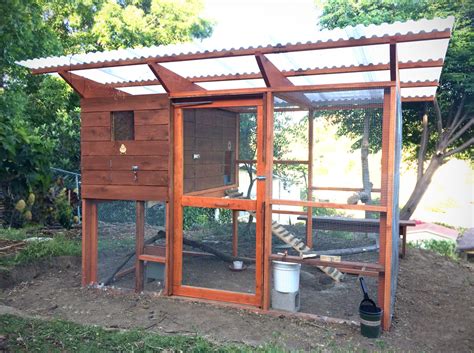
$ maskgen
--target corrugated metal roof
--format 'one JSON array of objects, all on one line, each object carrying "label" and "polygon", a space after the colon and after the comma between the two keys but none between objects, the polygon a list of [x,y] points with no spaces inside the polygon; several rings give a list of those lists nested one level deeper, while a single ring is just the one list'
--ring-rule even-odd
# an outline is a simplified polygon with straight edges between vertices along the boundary
[{"label": "corrugated metal roof", "polygon": [[[140,60],[151,59],[170,58],[181,55],[197,55],[210,52],[245,50],[255,48],[283,47],[302,44],[329,43],[352,39],[375,38],[383,38],[393,36],[451,31],[454,23],[453,16],[443,19],[439,19],[399,22],[388,24],[348,27],[341,29],[317,31],[313,29],[277,40],[271,39],[266,43],[239,42],[238,35],[224,43],[211,39],[181,44],[143,48],[124,49],[109,51],[25,60],[17,63],[31,69],[52,69],[71,66],[72,72],[100,83],[144,82],[142,87],[121,87],[120,89],[131,94],[150,94],[163,92],[162,86],[156,85],[156,77],[146,64],[139,64]],[[281,71],[347,67],[371,64],[385,64],[389,62],[389,44],[377,44],[373,45],[274,53],[266,54],[267,58]],[[160,64],[184,77],[210,77],[251,73],[260,73],[254,55],[241,55],[241,56],[166,62]],[[397,43],[398,61],[404,63],[444,59],[450,39],[439,39]],[[306,85],[351,82],[365,82],[384,81],[388,79],[388,71],[376,71],[289,77],[295,85]],[[415,82],[440,80],[441,66],[432,68],[400,69],[400,82]],[[209,90],[233,88],[264,87],[263,81],[259,79],[238,80],[232,81],[225,78],[221,81],[207,82],[203,79],[196,83]],[[402,88],[402,97],[431,96],[436,92],[436,87],[419,87],[415,88]],[[73,66],[77,64],[85,65],[103,63],[105,67],[88,69],[74,70]],[[114,66],[114,63],[122,60],[136,60],[137,65],[129,66]]]}]

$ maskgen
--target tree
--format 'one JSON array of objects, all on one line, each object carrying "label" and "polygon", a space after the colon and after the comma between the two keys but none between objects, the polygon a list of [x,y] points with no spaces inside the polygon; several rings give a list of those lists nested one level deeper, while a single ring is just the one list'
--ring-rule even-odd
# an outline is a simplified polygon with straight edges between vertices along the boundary
[{"label": "tree", "polygon": [[0,57],[0,183],[9,198],[13,199],[28,190],[44,187],[48,180],[50,166],[76,171],[80,170],[79,136],[80,130],[79,98],[64,81],[52,76],[32,76],[26,69],[16,65],[16,61],[24,59],[118,48],[167,44],[210,36],[213,24],[199,15],[203,7],[201,0],[74,0],[2,0],[0,4],[0,46],[2,50]]},{"label": "tree", "polygon": [[328,0],[319,2],[323,10],[319,25],[326,28],[344,27],[349,25],[366,24],[364,25],[424,18],[441,17],[452,15],[457,18],[448,50],[438,92],[437,100],[431,105],[420,103],[405,104],[403,114],[403,147],[410,162],[417,163],[418,177],[416,185],[409,199],[399,214],[402,219],[410,218],[431,182],[433,176],[439,167],[453,157],[473,160],[473,132],[474,118],[473,114],[474,104],[473,98],[474,84],[473,62],[474,58],[474,33],[473,29],[474,3],[468,0],[451,1],[447,0],[428,1],[424,0],[413,1],[409,0],[396,1],[388,0],[377,1],[373,0]]}]

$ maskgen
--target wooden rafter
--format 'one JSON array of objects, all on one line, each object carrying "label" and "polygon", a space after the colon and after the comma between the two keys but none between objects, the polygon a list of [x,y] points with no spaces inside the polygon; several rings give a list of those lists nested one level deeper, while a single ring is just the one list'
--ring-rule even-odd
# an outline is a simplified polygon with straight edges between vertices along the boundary
[{"label": "wooden rafter", "polygon": [[57,72],[61,70],[74,70],[109,67],[124,66],[143,64],[159,63],[179,61],[215,58],[232,57],[254,55],[258,52],[264,54],[326,49],[374,45],[395,43],[399,43],[440,39],[449,39],[451,36],[451,30],[445,30],[441,31],[423,32],[403,35],[401,34],[390,36],[391,35],[373,38],[343,39],[332,41],[324,41],[313,43],[305,43],[269,46],[262,48],[250,48],[234,50],[226,50],[198,53],[190,53],[158,57],[126,59],[82,64],[69,65],[60,67],[49,67],[30,70],[35,74],[39,74]]},{"label": "wooden rafter", "polygon": [[168,69],[163,66],[156,63],[150,63],[149,67],[157,78],[157,79],[163,87],[168,93],[172,93],[184,91],[205,91],[205,89],[199,86],[183,77]]},{"label": "wooden rafter", "polygon": [[[263,78],[267,87],[272,88],[276,88],[293,87],[294,85],[288,78],[284,76],[280,70],[267,58],[262,54],[257,54],[255,57]],[[301,92],[296,92],[286,93],[287,92],[279,94],[279,96],[289,102],[293,102],[303,107],[312,107],[312,102]]]},{"label": "wooden rafter", "polygon": [[114,96],[127,96],[130,94],[123,92],[119,91],[114,88],[97,82],[69,72],[65,71],[59,71],[58,74],[83,98],[109,97]]}]

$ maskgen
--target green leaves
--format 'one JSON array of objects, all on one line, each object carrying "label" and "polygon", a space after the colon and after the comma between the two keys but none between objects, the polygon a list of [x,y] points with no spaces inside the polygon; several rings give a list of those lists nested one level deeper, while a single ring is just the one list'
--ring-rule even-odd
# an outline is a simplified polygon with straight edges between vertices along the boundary
[{"label": "green leaves", "polygon": [[99,50],[174,43],[209,36],[212,31],[211,22],[198,16],[204,7],[201,0],[123,0],[119,1],[111,0],[2,0],[0,4],[0,45],[1,49],[0,64],[0,187],[9,190],[9,195],[22,194],[26,190],[45,187],[49,182],[49,166],[75,171],[80,170],[80,135],[79,100],[76,94],[60,79],[50,76],[32,76],[26,69],[16,65],[15,61],[32,58]]}]

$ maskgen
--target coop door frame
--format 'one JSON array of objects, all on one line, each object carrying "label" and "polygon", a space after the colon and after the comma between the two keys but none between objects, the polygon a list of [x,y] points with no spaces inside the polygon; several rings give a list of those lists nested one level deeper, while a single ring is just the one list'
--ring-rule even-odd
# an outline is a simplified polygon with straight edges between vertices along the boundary
[{"label": "coop door frame", "polygon": [[[261,308],[263,300],[263,287],[264,277],[263,273],[264,247],[264,201],[266,180],[262,178],[256,182],[257,194],[256,200],[222,198],[209,196],[184,194],[184,109],[198,109],[242,107],[257,107],[257,175],[264,175],[265,170],[264,159],[265,152],[264,135],[265,130],[264,123],[263,98],[261,98],[235,98],[231,100],[211,100],[200,103],[178,104],[174,105],[173,122],[173,177],[172,202],[173,206],[172,237],[172,258],[171,263],[172,267],[171,294],[179,296],[256,306]],[[244,211],[252,211],[256,213],[255,276],[255,293],[253,294],[185,285],[182,284],[183,262],[183,210],[185,206],[196,207],[205,207]]]}]

